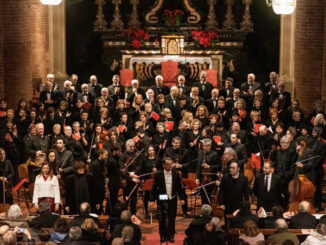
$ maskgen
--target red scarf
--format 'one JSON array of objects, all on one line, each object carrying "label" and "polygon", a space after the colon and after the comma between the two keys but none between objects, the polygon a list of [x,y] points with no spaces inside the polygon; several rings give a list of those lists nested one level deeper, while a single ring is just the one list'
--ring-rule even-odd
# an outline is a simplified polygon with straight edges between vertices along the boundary
[{"label": "red scarf", "polygon": [[45,175],[43,175],[44,182],[45,180],[46,182],[49,176],[49,174]]}]

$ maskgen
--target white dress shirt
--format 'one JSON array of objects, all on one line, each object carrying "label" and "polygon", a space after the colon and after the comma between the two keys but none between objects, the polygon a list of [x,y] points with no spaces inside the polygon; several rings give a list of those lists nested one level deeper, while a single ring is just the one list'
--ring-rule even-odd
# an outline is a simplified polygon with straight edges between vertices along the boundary
[{"label": "white dress shirt", "polygon": [[164,170],[164,175],[165,181],[166,191],[170,201],[172,198],[172,172],[170,171],[168,172]]},{"label": "white dress shirt", "polygon": [[266,179],[268,176],[267,188],[267,192],[271,191],[270,190],[271,184],[272,174],[268,174],[270,175],[265,175],[264,180],[264,184],[266,183]]},{"label": "white dress shirt", "polygon": [[38,202],[38,198],[49,197],[54,198],[55,205],[56,204],[60,204],[60,198],[59,183],[57,177],[54,175],[51,180],[50,176],[48,177],[46,181],[44,179],[42,175],[38,175],[36,178],[33,196],[33,204],[37,204]]}]

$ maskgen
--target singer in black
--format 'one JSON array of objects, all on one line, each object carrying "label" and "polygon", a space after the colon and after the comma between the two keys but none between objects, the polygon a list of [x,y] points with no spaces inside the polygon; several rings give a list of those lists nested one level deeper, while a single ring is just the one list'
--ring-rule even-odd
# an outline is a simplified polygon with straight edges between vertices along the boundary
[{"label": "singer in black", "polygon": [[[163,165],[164,171],[155,174],[153,186],[151,194],[151,200],[153,201],[157,200],[160,239],[162,243],[166,241],[174,242],[175,228],[175,222],[177,207],[177,196],[178,194],[181,204],[184,204],[184,200],[180,176],[175,170],[172,170],[172,159],[165,157]],[[167,217],[167,222],[165,221]]]},{"label": "singer in black", "polygon": [[[12,204],[13,202],[12,198],[12,194],[8,193],[6,193],[10,195],[5,195],[5,199],[6,199],[4,202],[3,197],[4,193],[3,192],[4,189],[2,184],[8,182],[5,184],[5,188],[6,186],[11,188],[11,184],[13,180],[14,174],[14,170],[11,162],[9,161],[11,160],[6,159],[6,153],[4,149],[2,148],[0,148],[0,199],[1,203],[7,203]],[[7,188],[8,190],[4,190],[6,191],[10,190]],[[9,185],[6,185],[8,184],[9,182]]]}]

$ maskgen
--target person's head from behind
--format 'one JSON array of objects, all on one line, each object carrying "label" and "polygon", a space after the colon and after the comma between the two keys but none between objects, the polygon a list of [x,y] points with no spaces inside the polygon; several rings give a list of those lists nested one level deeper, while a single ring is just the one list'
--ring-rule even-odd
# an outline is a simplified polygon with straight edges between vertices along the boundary
[{"label": "person's head from behind", "polygon": [[131,213],[129,210],[126,210],[122,211],[122,212],[120,216],[121,222],[125,224],[128,223],[132,222],[131,221],[132,214]]},{"label": "person's head from behind", "polygon": [[127,210],[127,208],[125,204],[120,202],[119,202],[115,204],[113,208],[113,211],[111,217],[120,217],[123,210]]},{"label": "person's head from behind", "polygon": [[124,242],[132,242],[133,238],[133,234],[134,232],[133,227],[129,226],[124,226],[122,230],[121,236]]},{"label": "person's head from behind", "polygon": [[85,219],[85,220],[81,226],[82,230],[89,231],[98,230],[99,227],[98,226],[93,219],[89,218]]},{"label": "person's head from behind", "polygon": [[243,214],[250,214],[251,205],[249,201],[242,201],[240,204],[240,213]]},{"label": "person's head from behind", "polygon": [[302,213],[308,213],[310,209],[310,206],[309,202],[305,201],[303,201],[299,203],[299,212]]},{"label": "person's head from behind", "polygon": [[3,236],[2,240],[2,244],[5,245],[16,245],[16,233],[13,231],[7,231]]},{"label": "person's head from behind", "polygon": [[255,237],[259,234],[259,230],[255,222],[251,220],[247,220],[244,224],[243,226],[245,235],[251,237]]},{"label": "person's head from behind", "polygon": [[49,212],[51,212],[51,208],[49,204],[49,203],[42,201],[44,202],[40,202],[39,204],[39,208],[38,212],[41,214]]},{"label": "person's head from behind", "polygon": [[14,204],[12,205],[11,205],[8,211],[7,216],[8,219],[14,219],[18,218],[22,216],[22,212],[20,207],[18,206],[20,205]]},{"label": "person's head from behind", "polygon": [[273,206],[271,210],[274,217],[283,217],[284,210],[282,206],[278,205],[274,206]]},{"label": "person's head from behind", "polygon": [[77,241],[81,239],[82,235],[82,231],[80,227],[76,226],[72,226],[69,230],[69,236],[70,240]]},{"label": "person's head from behind", "polygon": [[280,232],[284,232],[287,231],[288,227],[286,220],[282,218],[280,218],[275,221],[276,230]]},{"label": "person's head from behind", "polygon": [[85,202],[84,202],[80,204],[80,215],[82,216],[86,216],[90,214],[91,210],[89,203]]},{"label": "person's head from behind", "polygon": [[201,216],[205,216],[206,217],[211,215],[212,211],[212,207],[210,205],[206,204],[204,204],[201,208]]},{"label": "person's head from behind", "polygon": [[222,227],[220,218],[216,217],[213,217],[210,222],[211,223],[215,226],[214,227],[215,231],[217,231],[221,229],[221,227]]},{"label": "person's head from behind", "polygon": [[1,221],[0,226],[0,236],[3,236],[8,230],[9,232],[10,227],[8,223],[2,223]]},{"label": "person's head from behind", "polygon": [[49,231],[47,230],[41,230],[38,234],[39,240],[42,242],[48,242],[50,239],[51,235]]},{"label": "person's head from behind", "polygon": [[322,223],[319,223],[316,227],[316,232],[321,235],[324,236],[326,236],[326,224]]},{"label": "person's head from behind", "polygon": [[124,242],[122,238],[118,237],[119,238],[114,238],[112,242],[112,245],[124,245]]},{"label": "person's head from behind", "polygon": [[69,228],[66,220],[62,218],[60,218],[56,220],[53,227],[54,231],[61,233],[67,233],[69,230]]}]

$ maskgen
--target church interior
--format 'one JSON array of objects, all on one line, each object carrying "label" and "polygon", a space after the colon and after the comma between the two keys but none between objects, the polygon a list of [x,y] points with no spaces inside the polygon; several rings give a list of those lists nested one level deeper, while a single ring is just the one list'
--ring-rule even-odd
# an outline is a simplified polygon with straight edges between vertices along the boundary
[{"label": "church interior", "polygon": [[[221,244],[326,244],[326,158],[326,1],[318,0],[28,0],[22,1],[2,0],[0,4],[0,237],[2,244],[171,244],[200,245]],[[21,212],[17,217],[11,218],[13,212]]]}]

